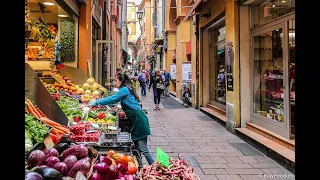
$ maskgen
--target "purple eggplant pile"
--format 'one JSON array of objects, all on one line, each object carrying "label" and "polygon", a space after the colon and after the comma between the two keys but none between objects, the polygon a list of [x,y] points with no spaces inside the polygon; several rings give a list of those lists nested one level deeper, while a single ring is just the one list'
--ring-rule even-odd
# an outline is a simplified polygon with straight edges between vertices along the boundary
[{"label": "purple eggplant pile", "polygon": [[88,148],[84,145],[76,145],[71,147],[67,145],[60,145],[55,148],[47,149],[43,151],[39,150],[35,150],[30,153],[27,160],[28,168],[32,170],[26,173],[25,178],[27,180],[62,180],[63,177],[68,177],[75,178],[75,177],[79,170],[83,175],[87,177],[90,171],[92,162],[88,155]]}]

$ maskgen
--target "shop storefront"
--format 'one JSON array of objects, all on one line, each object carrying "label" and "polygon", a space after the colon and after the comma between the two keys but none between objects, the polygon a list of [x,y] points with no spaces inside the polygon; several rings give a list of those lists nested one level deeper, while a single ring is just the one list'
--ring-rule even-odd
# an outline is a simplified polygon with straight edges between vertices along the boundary
[{"label": "shop storefront", "polygon": [[294,139],[295,118],[295,11],[295,6],[294,1],[290,0],[284,1],[276,0],[278,1],[264,1],[251,5],[249,9],[251,15],[249,24],[250,26],[250,36],[251,40],[250,49],[250,84],[251,88],[250,95],[251,99],[250,122],[256,124],[265,128],[288,139]]},{"label": "shop storefront", "polygon": [[[46,1],[30,0],[25,1],[26,13],[25,38],[26,46],[26,58],[31,67],[36,70],[47,70],[54,69],[61,63],[73,67],[78,67],[78,23],[79,7],[77,3],[71,3],[74,7],[62,6],[63,2],[50,0]],[[55,63],[57,59],[59,63]]]}]

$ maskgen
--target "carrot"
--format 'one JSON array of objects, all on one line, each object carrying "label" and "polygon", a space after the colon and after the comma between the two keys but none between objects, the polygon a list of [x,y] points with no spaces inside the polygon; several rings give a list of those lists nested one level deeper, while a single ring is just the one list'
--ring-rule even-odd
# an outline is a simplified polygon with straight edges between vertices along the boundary
[{"label": "carrot", "polygon": [[27,108],[28,112],[32,115],[37,118],[40,118],[38,116],[31,107],[28,102],[25,102],[28,107]]},{"label": "carrot", "polygon": [[53,129],[51,132],[55,134],[66,134],[64,132],[58,129],[54,128]]},{"label": "carrot", "polygon": [[27,99],[27,101],[35,113],[37,114],[38,118],[42,117],[39,113],[37,109],[36,109],[31,101],[32,100]]},{"label": "carrot", "polygon": [[53,127],[55,128],[65,133],[65,134],[69,134],[69,129],[61,127],[61,126],[57,127]]},{"label": "carrot", "polygon": [[47,118],[43,117],[41,117],[40,120],[45,123],[48,124],[53,127],[61,127],[61,124],[58,123]]},{"label": "carrot", "polygon": [[39,109],[37,109],[41,116],[47,118],[43,112]]}]

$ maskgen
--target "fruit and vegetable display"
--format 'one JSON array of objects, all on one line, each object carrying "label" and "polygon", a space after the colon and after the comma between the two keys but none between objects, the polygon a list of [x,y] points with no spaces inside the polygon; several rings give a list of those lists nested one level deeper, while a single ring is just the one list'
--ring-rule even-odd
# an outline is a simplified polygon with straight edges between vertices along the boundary
[{"label": "fruit and vegetable display", "polygon": [[115,116],[109,112],[106,108],[101,107],[100,109],[95,108],[94,110],[93,107],[90,111],[88,115],[89,117],[88,121],[91,122],[101,124],[108,124],[110,126],[114,126],[117,120],[116,116]]},{"label": "fruit and vegetable display", "polygon": [[59,106],[64,113],[70,121],[77,121],[81,120],[82,116],[82,112],[81,110],[79,101],[70,97],[66,96],[61,96],[55,95],[52,97],[56,99],[57,96],[60,98],[56,101]]},{"label": "fruit and vegetable display", "polygon": [[123,180],[135,180],[136,178],[136,173],[138,172],[138,168],[134,159],[133,156],[124,154],[118,153],[112,150],[109,150],[106,156],[100,155],[97,162],[96,163],[93,167],[93,171],[89,179],[90,180],[114,180],[118,179]]},{"label": "fruit and vegetable display", "polygon": [[36,118],[31,115],[27,113],[25,113],[25,152],[29,151],[36,143],[42,143],[46,137],[49,133],[49,131],[50,127],[47,124],[43,123]]},{"label": "fruit and vegetable display", "polygon": [[76,145],[72,146],[66,143],[61,143],[52,148],[43,150],[35,150],[30,153],[27,159],[27,170],[26,174],[25,179],[32,180],[37,179],[34,177],[38,177],[38,179],[47,179],[62,180],[63,177],[68,177],[75,178],[78,171],[82,172],[85,177],[90,177],[90,170],[92,169],[92,165],[95,160],[90,158],[88,152],[89,152],[88,148],[84,145]]},{"label": "fruit and vegetable display", "polygon": [[100,137],[101,131],[98,129],[91,128],[91,123],[89,122],[79,122],[77,123],[73,123],[70,128],[71,133],[70,138],[72,141],[77,142],[89,142],[98,143]]},{"label": "fruit and vegetable display", "polygon": [[149,179],[167,179],[169,180],[174,179],[181,180],[179,179],[188,180],[200,180],[200,178],[194,173],[194,169],[190,166],[188,164],[185,160],[169,158],[169,166],[168,168],[162,165],[160,162],[156,161],[151,165],[146,165],[140,170],[138,178],[142,180]]}]

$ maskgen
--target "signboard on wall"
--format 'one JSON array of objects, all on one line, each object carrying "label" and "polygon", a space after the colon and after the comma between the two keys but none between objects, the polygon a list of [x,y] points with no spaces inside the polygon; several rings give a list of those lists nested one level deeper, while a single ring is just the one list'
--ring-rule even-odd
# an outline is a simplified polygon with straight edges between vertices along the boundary
[{"label": "signboard on wall", "polygon": [[192,72],[191,63],[183,63],[182,66],[182,81],[187,82],[192,82]]},{"label": "signboard on wall", "polygon": [[234,57],[233,43],[231,42],[227,42],[226,44],[227,54],[226,58],[228,59],[226,59],[227,73],[226,71],[227,75],[227,90],[229,91],[233,91],[234,88],[233,83],[234,76],[233,73]]},{"label": "signboard on wall", "polygon": [[172,79],[176,79],[176,64],[171,64],[170,67],[170,71],[171,73],[170,72],[171,78]]}]

